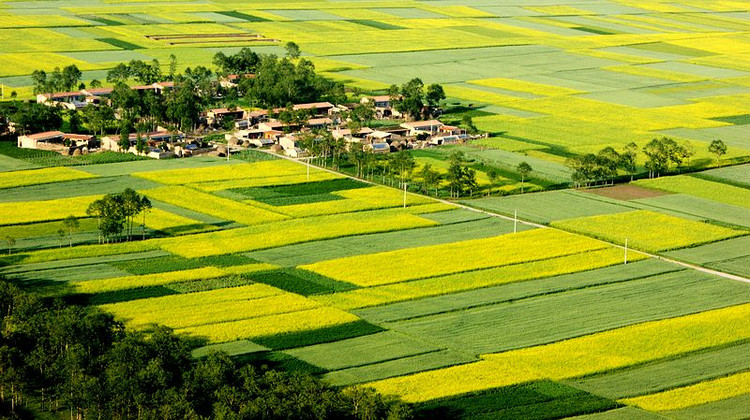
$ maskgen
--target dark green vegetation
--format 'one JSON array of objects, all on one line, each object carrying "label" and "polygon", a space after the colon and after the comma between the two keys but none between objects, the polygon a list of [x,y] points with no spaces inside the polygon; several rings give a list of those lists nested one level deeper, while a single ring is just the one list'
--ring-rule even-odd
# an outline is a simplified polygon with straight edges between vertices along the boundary
[{"label": "dark green vegetation", "polygon": [[368,187],[368,185],[348,178],[344,178],[303,184],[295,184],[291,185],[253,188],[241,188],[229,190],[232,192],[240,194],[257,201],[276,206],[283,205],[304,204],[309,203],[338,200],[343,197],[331,194],[337,191],[362,188]]},{"label": "dark green vegetation", "polygon": [[126,261],[111,263],[115,266],[134,275],[141,275],[166,272],[171,271],[192,269],[210,266],[221,267],[249,264],[257,261],[241,255],[224,255],[191,259],[172,255],[160,257],[130,261]]},{"label": "dark green vegetation", "polygon": [[438,418],[454,420],[465,419],[547,419],[567,417],[612,409],[621,406],[615,402],[559,383],[548,381],[543,381],[472,394],[467,396],[438,400],[416,406],[416,418],[425,420]]},{"label": "dark green vegetation", "polygon": [[30,163],[37,166],[49,167],[58,166],[74,166],[115,163],[118,162],[125,162],[150,159],[145,157],[128,154],[107,151],[77,156],[67,156],[56,152],[32,149],[19,149],[13,142],[0,141],[0,155],[4,155]]},{"label": "dark green vegetation", "polygon": [[66,306],[58,302],[48,302],[2,281],[0,285],[0,311],[4,325],[13,325],[13,329],[3,328],[0,385],[4,391],[0,408],[4,414],[13,418],[30,418],[45,414],[94,418],[121,419],[139,418],[182,419],[218,418],[229,419],[298,419],[331,418],[352,419],[407,418],[410,414],[406,407],[386,399],[369,390],[358,388],[342,391],[330,388],[307,374],[282,372],[235,362],[224,353],[212,353],[197,362],[193,361],[187,343],[165,328],[158,328],[149,335],[127,332],[111,316],[91,307]]}]

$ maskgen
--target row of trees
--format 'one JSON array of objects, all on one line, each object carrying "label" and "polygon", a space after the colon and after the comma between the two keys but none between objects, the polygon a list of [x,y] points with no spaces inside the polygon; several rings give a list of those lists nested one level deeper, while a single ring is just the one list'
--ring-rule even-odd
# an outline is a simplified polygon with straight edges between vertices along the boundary
[{"label": "row of trees", "polygon": [[67,91],[71,91],[79,86],[82,75],[81,70],[75,65],[68,65],[61,70],[59,67],[55,67],[53,71],[49,74],[43,70],[35,70],[31,75],[35,94],[42,93],[51,93]]},{"label": "row of trees", "polygon": [[141,84],[146,85],[167,80],[173,80],[177,74],[177,60],[175,54],[170,54],[168,68],[169,66],[168,74],[163,74],[161,65],[158,59],[154,59],[150,62],[145,62],[141,60],[132,60],[128,63],[121,63],[108,71],[106,80],[110,83],[115,84],[121,82],[126,82],[131,79],[136,81]]},{"label": "row of trees", "polygon": [[38,411],[67,415],[72,419],[180,419],[369,419],[406,419],[411,416],[408,407],[380,396],[370,389],[356,388],[341,390],[331,388],[308,375],[283,372],[239,364],[222,353],[214,353],[199,361],[192,360],[189,344],[165,327],[157,327],[148,334],[126,332],[123,325],[96,307],[69,306],[60,301],[52,302],[22,291],[0,278],[0,315],[3,327],[0,331],[0,414],[6,418],[31,418],[26,409],[32,403]]},{"label": "row of trees", "polygon": [[145,231],[146,215],[152,206],[148,198],[137,194],[133,189],[127,188],[122,193],[108,194],[90,204],[86,211],[87,216],[96,218],[99,231],[99,243],[106,242],[132,239],[137,216],[142,216],[141,225],[142,236],[145,240]]},{"label": "row of trees", "polygon": [[[613,182],[621,170],[630,176],[631,181],[638,170],[637,159],[639,151],[643,153],[646,159],[644,167],[649,172],[649,178],[657,177],[668,172],[675,167],[679,169],[683,164],[690,165],[690,160],[695,154],[695,149],[689,141],[681,145],[671,138],[654,138],[641,148],[634,142],[629,143],[619,152],[611,147],[604,148],[595,154],[578,155],[567,159],[566,164],[573,171],[572,178],[575,184],[588,186],[592,183],[609,181]],[[727,151],[727,147],[722,140],[715,140],[708,146],[708,151],[717,156],[717,165],[721,165],[720,159]]]}]

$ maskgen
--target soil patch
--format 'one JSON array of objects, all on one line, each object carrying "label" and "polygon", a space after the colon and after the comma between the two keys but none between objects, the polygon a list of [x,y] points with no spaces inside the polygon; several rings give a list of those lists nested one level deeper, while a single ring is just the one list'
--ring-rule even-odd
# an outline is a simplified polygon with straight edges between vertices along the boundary
[{"label": "soil patch", "polygon": [[590,193],[606,197],[625,201],[630,200],[656,197],[671,194],[667,192],[639,187],[631,184],[623,184],[610,187],[590,189],[583,191]]}]

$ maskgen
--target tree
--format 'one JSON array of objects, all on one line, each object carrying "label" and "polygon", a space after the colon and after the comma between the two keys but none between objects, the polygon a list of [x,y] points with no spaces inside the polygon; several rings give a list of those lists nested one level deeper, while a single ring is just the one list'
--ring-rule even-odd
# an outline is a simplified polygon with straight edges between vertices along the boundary
[{"label": "tree", "polygon": [[83,119],[92,133],[103,135],[105,131],[115,119],[115,114],[113,109],[110,106],[103,104],[98,105],[100,106],[88,105],[83,109]]},{"label": "tree", "polygon": [[63,221],[63,225],[67,228],[68,232],[69,242],[69,246],[72,247],[72,233],[80,227],[79,219],[72,215],[68,215]]},{"label": "tree", "polygon": [[426,163],[422,168],[419,173],[419,174],[422,179],[425,192],[428,193],[431,188],[435,188],[435,195],[438,195],[437,187],[438,188],[440,181],[440,173],[432,168],[432,164]]},{"label": "tree", "polygon": [[16,129],[22,134],[32,132],[58,130],[61,126],[63,121],[60,109],[56,107],[51,107],[36,103],[22,102],[10,116],[9,119],[16,125]]},{"label": "tree", "polygon": [[296,59],[300,57],[301,53],[299,45],[294,42],[290,41],[285,44],[285,46],[286,56],[291,59]]},{"label": "tree", "polygon": [[394,105],[395,109],[413,119],[418,118],[421,114],[424,107],[424,84],[421,79],[415,78],[402,85],[400,91],[400,95],[396,95]]},{"label": "tree", "polygon": [[526,162],[520,162],[516,168],[517,172],[521,175],[521,193],[523,193],[524,183],[525,180],[529,175],[532,171],[532,167]]},{"label": "tree", "polygon": [[70,132],[75,133],[79,132],[80,131],[80,127],[81,121],[79,113],[77,110],[70,110],[68,114],[69,116],[69,128]]},{"label": "tree", "polygon": [[177,72],[177,67],[178,65],[177,58],[174,54],[170,54],[169,57],[169,67],[168,80],[172,81],[175,77]]},{"label": "tree", "polygon": [[132,121],[128,119],[124,119],[121,121],[120,132],[120,139],[118,144],[121,152],[128,152],[131,145],[130,142],[130,135],[134,130],[134,126]]},{"label": "tree", "polygon": [[638,146],[633,142],[629,142],[625,147],[623,151],[620,155],[619,167],[630,175],[630,180],[632,183],[635,172],[637,171],[637,158]]},{"label": "tree", "polygon": [[498,172],[494,169],[489,169],[486,173],[487,176],[490,182],[488,194],[489,197],[492,193],[492,190],[496,181],[498,177]]},{"label": "tree", "polygon": [[681,147],[682,158],[687,161],[687,165],[689,168],[691,160],[691,159],[695,154],[696,153],[695,148],[691,142],[686,140]]},{"label": "tree", "polygon": [[438,84],[432,84],[427,87],[425,98],[428,106],[432,109],[437,108],[442,100],[446,99],[446,95],[442,86]]},{"label": "tree", "polygon": [[125,63],[121,63],[116,66],[108,71],[106,78],[107,82],[115,84],[119,83],[123,83],[127,81],[131,76],[130,72],[130,68]]},{"label": "tree", "polygon": [[463,115],[461,125],[464,126],[469,134],[477,134],[479,131],[475,124],[474,123],[472,117],[469,115]]},{"label": "tree", "polygon": [[152,203],[150,201],[146,196],[142,196],[141,199],[140,206],[142,217],[143,217],[141,226],[142,234],[142,239],[145,240],[145,236],[146,218],[147,214],[151,211],[152,207]]},{"label": "tree", "polygon": [[102,86],[101,82],[97,79],[93,79],[89,84],[90,87],[93,88],[98,88]]},{"label": "tree", "polygon": [[62,248],[63,246],[64,239],[66,235],[66,234],[65,230],[61,228],[56,231],[59,241],[59,247]]},{"label": "tree", "polygon": [[614,178],[618,175],[618,169],[621,159],[619,154],[613,147],[605,147],[598,152],[597,157],[597,164],[598,178],[614,182]]},{"label": "tree", "polygon": [[72,91],[82,77],[82,73],[76,65],[72,64],[63,68],[61,74],[61,86],[62,90]]},{"label": "tree", "polygon": [[15,245],[16,244],[16,240],[15,237],[8,235],[5,238],[8,250],[8,254],[11,255],[12,251],[12,249]]},{"label": "tree", "polygon": [[725,143],[721,140],[717,139],[712,141],[709,146],[708,149],[709,152],[716,155],[717,161],[717,166],[721,166],[721,156],[727,153],[727,147]]}]

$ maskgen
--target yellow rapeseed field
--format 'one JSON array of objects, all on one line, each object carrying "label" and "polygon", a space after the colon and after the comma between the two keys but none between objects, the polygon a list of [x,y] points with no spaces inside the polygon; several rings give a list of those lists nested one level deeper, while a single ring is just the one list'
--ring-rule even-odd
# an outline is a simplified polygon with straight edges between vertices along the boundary
[{"label": "yellow rapeseed field", "polygon": [[70,215],[77,217],[85,217],[89,204],[102,197],[98,195],[86,196],[37,201],[14,202],[0,203],[0,225],[6,225],[37,222],[53,220],[60,220]]},{"label": "yellow rapeseed field", "polygon": [[24,170],[8,172],[0,172],[0,189],[64,181],[76,180],[95,177],[94,175],[78,170],[65,167],[53,167],[51,168],[46,168],[30,170]]},{"label": "yellow rapeseed field", "polygon": [[644,210],[580,218],[553,222],[552,226],[596,237],[623,245],[628,238],[628,244],[634,248],[654,252],[686,247],[720,240],[747,234],[747,232],[689,220]]},{"label": "yellow rapeseed field", "polygon": [[620,400],[621,403],[632,405],[651,411],[663,411],[680,409],[721,400],[750,393],[750,372],[744,372],[721,378],[707,381],[684,387],[678,388],[649,395]]},{"label": "yellow rapeseed field", "polygon": [[150,198],[196,211],[212,215],[221,219],[233,221],[248,225],[258,224],[282,220],[287,218],[287,216],[271,211],[213,195],[182,186],[169,186],[146,190],[141,192]]},{"label": "yellow rapeseed field", "polygon": [[107,305],[102,305],[102,309],[114,314],[132,328],[137,328],[152,324],[161,324],[175,329],[234,321],[312,309],[321,306],[314,301],[299,295],[282,291],[266,285],[252,284],[253,285],[214,290],[205,292],[193,293],[124,302]]},{"label": "yellow rapeseed field", "polygon": [[197,326],[176,330],[177,333],[206,338],[213,342],[224,342],[242,339],[250,339],[274,335],[304,331],[350,323],[360,320],[355,315],[333,308],[321,307],[308,310],[261,317],[215,324]]},{"label": "yellow rapeseed field", "polygon": [[291,220],[236,229],[192,235],[178,238],[169,238],[160,243],[163,249],[176,254],[190,258],[250,251],[323,239],[438,225],[436,222],[408,213],[409,207],[406,212],[399,209],[380,210]]},{"label": "yellow rapeseed field", "polygon": [[[137,275],[104,279],[83,281],[75,283],[77,291],[83,293],[100,293],[144,287],[159,286],[174,283],[185,282],[195,280],[202,280],[229,276],[237,273],[222,268],[212,267],[201,268],[160,273],[144,275]],[[275,266],[263,263],[253,265],[254,270],[249,266],[244,266],[245,273],[269,270],[276,268]]]},{"label": "yellow rapeseed field", "polygon": [[[532,262],[425,279],[360,289],[313,297],[319,302],[346,310],[375,306],[409,300],[458,292],[508,283],[541,278],[595,269],[622,263],[624,257],[622,249],[610,248]],[[647,258],[645,255],[635,252],[629,254],[629,260],[634,261]]]},{"label": "yellow rapeseed field", "polygon": [[[199,168],[164,170],[133,173],[134,176],[169,185],[179,185],[217,181],[223,181],[273,177],[306,174],[306,165],[298,164],[287,160],[279,159],[277,160],[214,166]],[[312,168],[311,172],[320,171]]]},{"label": "yellow rapeseed field", "polygon": [[343,258],[306,265],[299,267],[335,279],[363,286],[373,286],[399,282],[408,280],[501,266],[567,255],[604,248],[604,243],[580,236],[549,229],[537,229],[514,234],[510,234],[494,237],[366,255]]},{"label": "yellow rapeseed field", "polygon": [[545,378],[562,379],[585,375],[733,342],[750,338],[750,303],[680,317],[644,323],[550,344],[483,356],[484,361],[379,381],[367,384],[383,394],[398,395],[408,402],[418,402],[526,382]]}]

